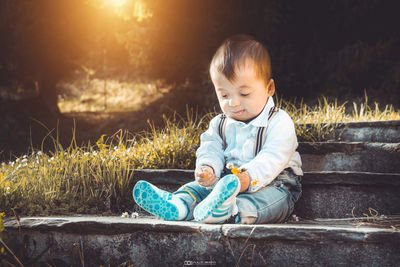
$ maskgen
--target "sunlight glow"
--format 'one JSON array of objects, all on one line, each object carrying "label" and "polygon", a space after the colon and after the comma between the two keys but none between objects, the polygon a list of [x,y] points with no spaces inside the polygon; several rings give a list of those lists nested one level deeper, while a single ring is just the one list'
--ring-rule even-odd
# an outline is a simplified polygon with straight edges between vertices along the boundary
[{"label": "sunlight glow", "polygon": [[118,8],[122,7],[126,2],[126,0],[107,0],[108,3]]},{"label": "sunlight glow", "polygon": [[146,8],[142,1],[136,1],[135,3],[133,15],[139,22],[144,20],[145,19],[150,18],[152,17],[152,13],[148,10]]},{"label": "sunlight glow", "polygon": [[89,0],[92,4],[96,5],[101,8],[109,9],[109,10],[125,20],[129,20],[134,19],[140,22],[152,18],[153,14],[148,8],[146,4],[141,0]]}]

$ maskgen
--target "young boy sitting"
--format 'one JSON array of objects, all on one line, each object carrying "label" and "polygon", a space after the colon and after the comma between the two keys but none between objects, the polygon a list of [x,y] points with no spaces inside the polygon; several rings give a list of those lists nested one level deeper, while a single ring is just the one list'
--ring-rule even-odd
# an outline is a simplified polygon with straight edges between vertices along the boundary
[{"label": "young boy sitting", "polygon": [[133,190],[133,196],[137,204],[147,211],[166,220],[193,220],[206,223],[234,222],[243,224],[284,222],[289,218],[295,203],[301,195],[300,176],[304,175],[301,169],[301,159],[296,149],[298,145],[293,121],[286,112],[275,107],[272,97],[275,91],[274,81],[271,77],[270,55],[261,43],[246,35],[238,35],[229,38],[219,47],[210,64],[210,74],[223,114],[216,116],[211,120],[208,130],[201,135],[200,146],[196,153],[195,181],[188,183],[173,193],[162,190],[145,181],[138,181]]}]

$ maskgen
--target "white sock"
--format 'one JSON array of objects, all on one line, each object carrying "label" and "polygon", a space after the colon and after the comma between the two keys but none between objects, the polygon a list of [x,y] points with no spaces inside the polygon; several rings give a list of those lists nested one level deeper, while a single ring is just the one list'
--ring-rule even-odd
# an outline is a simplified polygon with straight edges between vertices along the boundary
[{"label": "white sock", "polygon": [[182,220],[186,218],[189,212],[188,208],[186,204],[180,197],[173,195],[171,201],[170,199],[170,203],[174,204],[178,210],[179,215],[178,216],[178,220]]}]

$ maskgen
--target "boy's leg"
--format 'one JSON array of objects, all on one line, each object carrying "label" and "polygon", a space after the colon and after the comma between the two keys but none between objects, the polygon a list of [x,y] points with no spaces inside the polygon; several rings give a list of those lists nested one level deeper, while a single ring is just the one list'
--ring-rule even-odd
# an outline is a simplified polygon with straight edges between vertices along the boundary
[{"label": "boy's leg", "polygon": [[236,197],[239,192],[240,188],[240,181],[236,176],[231,174],[232,175],[227,175],[220,179],[215,186],[210,194],[195,208],[194,213],[194,217],[196,221],[207,223],[222,223],[229,219],[233,214],[237,213]]},{"label": "boy's leg", "polygon": [[237,203],[239,212],[236,218],[236,223],[246,224],[261,223],[280,223],[287,220],[294,209],[294,205],[301,195],[301,185],[298,178],[297,178],[292,174],[285,170],[277,178],[272,184],[254,193],[245,193],[237,196]]},{"label": "boy's leg", "polygon": [[189,212],[184,220],[192,220],[193,218],[193,212],[198,203],[202,201],[209,195],[212,190],[212,188],[207,188],[199,185],[198,182],[194,181],[186,184],[182,186],[176,191],[172,194],[175,196],[180,198],[185,203],[188,208]]},{"label": "boy's leg", "polygon": [[171,193],[164,190],[160,189],[146,181],[141,180],[136,183],[133,190],[133,197],[136,203],[142,208],[152,214],[160,217],[165,220],[182,220],[186,218],[189,212],[189,210],[184,201],[183,201],[178,197],[175,196]]}]

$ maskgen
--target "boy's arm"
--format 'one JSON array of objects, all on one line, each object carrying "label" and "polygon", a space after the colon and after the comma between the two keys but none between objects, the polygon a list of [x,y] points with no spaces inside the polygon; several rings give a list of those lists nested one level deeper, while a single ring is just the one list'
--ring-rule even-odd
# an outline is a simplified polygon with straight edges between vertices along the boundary
[{"label": "boy's arm", "polygon": [[218,125],[220,121],[220,116],[215,116],[210,122],[209,129],[201,135],[200,140],[200,146],[196,152],[196,168],[206,165],[212,167],[215,176],[220,177],[224,167],[224,160],[223,141],[218,132]]},{"label": "boy's arm", "polygon": [[277,116],[271,121],[267,131],[266,141],[261,150],[253,160],[241,166],[241,168],[245,168],[250,178],[250,186],[248,190],[249,192],[256,191],[260,188],[271,183],[287,165],[291,159],[298,145],[293,121],[286,112],[280,111],[279,117]]}]

